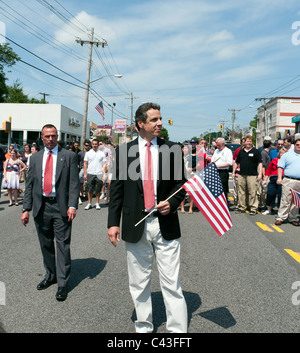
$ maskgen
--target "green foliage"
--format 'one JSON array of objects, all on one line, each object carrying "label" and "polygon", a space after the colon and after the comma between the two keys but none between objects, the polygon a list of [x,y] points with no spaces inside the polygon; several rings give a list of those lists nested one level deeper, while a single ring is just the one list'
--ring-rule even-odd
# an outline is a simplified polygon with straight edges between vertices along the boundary
[{"label": "green foliage", "polygon": [[13,66],[15,63],[21,59],[12,49],[7,42],[3,44],[0,44],[0,74],[4,74],[4,68]]},{"label": "green foliage", "polygon": [[23,92],[23,89],[20,82],[18,80],[12,85],[14,86],[7,86],[7,90],[6,97],[4,97],[3,102],[6,103],[47,103],[42,99],[43,100],[38,100],[33,98],[29,99],[27,95]]},{"label": "green foliage", "polygon": [[11,48],[8,43],[0,44],[0,103],[47,103],[43,100],[38,100],[34,98],[29,99],[27,95],[23,91],[21,84],[18,80],[11,86],[7,86],[6,83],[7,78],[6,78],[4,70],[7,67],[11,67],[17,63],[21,59]]},{"label": "green foliage", "polygon": [[159,135],[165,139],[165,140],[169,140],[168,130],[167,129],[163,127],[161,133],[161,135]]}]

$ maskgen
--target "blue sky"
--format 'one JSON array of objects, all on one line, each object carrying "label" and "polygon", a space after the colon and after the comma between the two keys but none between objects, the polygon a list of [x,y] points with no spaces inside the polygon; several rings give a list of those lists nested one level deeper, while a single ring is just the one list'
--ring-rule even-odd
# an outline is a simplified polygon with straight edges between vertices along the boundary
[{"label": "blue sky", "polygon": [[[103,124],[101,116],[93,107],[102,99],[105,106],[106,123],[111,124],[111,112],[108,105],[116,103],[114,119],[127,118],[130,123],[130,92],[134,93],[133,108],[134,112],[142,102],[153,101],[160,104],[164,123],[172,140],[181,141],[208,131],[217,131],[220,123],[223,119],[226,127],[231,127],[231,109],[238,109],[235,123],[242,128],[248,127],[260,103],[256,98],[281,96],[300,96],[300,77],[299,70],[300,46],[293,38],[299,39],[297,23],[300,19],[300,3],[293,0],[250,0],[246,1],[228,0],[187,0],[181,1],[167,0],[151,1],[91,0],[87,2],[62,0],[0,0],[0,19],[5,25],[5,33],[13,49],[27,64],[19,62],[7,74],[9,85],[19,79],[28,97],[42,98],[40,92],[48,94],[47,99],[48,103],[60,103],[83,114],[88,54],[88,47],[77,43],[76,38],[87,40],[92,26],[95,31],[95,40],[107,40],[108,46],[94,48],[91,80],[105,76],[91,85],[94,94],[90,94],[88,118],[97,124]],[[36,69],[29,64],[72,83],[66,83]],[[112,78],[112,74],[123,74],[122,79]],[[173,118],[173,126],[166,125],[169,118]]]}]

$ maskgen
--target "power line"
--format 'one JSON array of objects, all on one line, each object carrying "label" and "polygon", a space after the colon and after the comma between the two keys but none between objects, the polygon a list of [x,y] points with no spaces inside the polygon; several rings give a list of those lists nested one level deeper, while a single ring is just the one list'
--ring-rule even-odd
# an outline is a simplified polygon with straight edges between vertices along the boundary
[{"label": "power line", "polygon": [[0,35],[6,39],[10,42],[16,45],[22,49],[26,51],[32,55],[36,57],[42,61],[43,61],[49,65],[53,67],[63,73],[81,83],[83,83],[83,82],[72,75],[68,74],[68,73],[61,69],[44,59],[27,49],[14,41],[6,36],[0,33]]},{"label": "power line", "polygon": [[82,136],[82,140],[81,142],[83,147],[84,140],[86,139],[86,128],[87,124],[88,108],[88,104],[90,88],[90,74],[91,70],[92,58],[93,46],[96,45],[96,46],[101,45],[102,47],[106,45],[106,41],[94,41],[94,28],[92,28],[91,31],[90,39],[86,40],[76,39],[76,42],[81,44],[82,47],[85,43],[89,45],[89,53],[88,66],[87,75],[86,86],[85,101],[83,119]]},{"label": "power line", "polygon": [[[21,19],[21,20],[0,6],[0,9],[5,12],[4,16],[17,25],[22,28],[30,34],[48,45],[53,48],[61,51],[68,55],[72,56],[76,59],[83,60],[82,58],[73,53],[72,49],[67,50],[65,45],[50,35],[45,31],[26,18],[8,5],[2,1],[2,3],[17,14]],[[31,26],[31,27],[23,21],[23,20],[27,21]],[[49,37],[53,41],[51,42],[49,41]],[[32,27],[37,28],[38,32]]]}]

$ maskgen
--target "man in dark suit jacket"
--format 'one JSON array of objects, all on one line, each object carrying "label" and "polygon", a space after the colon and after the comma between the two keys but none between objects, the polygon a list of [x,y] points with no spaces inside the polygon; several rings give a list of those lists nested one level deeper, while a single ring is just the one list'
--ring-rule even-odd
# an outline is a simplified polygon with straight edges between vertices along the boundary
[{"label": "man in dark suit jacket", "polygon": [[[120,221],[122,216],[122,238],[125,242],[127,254],[128,270],[130,291],[134,302],[137,318],[135,324],[136,332],[153,332],[150,281],[154,253],[160,275],[160,281],[167,314],[167,332],[187,332],[187,311],[179,280],[180,250],[180,229],[177,209],[186,194],[183,189],[177,192],[185,181],[182,153],[179,145],[159,138],[162,127],[162,119],[159,105],[152,103],[145,103],[138,108],[135,116],[136,126],[139,131],[139,137],[128,144],[121,145],[117,150],[114,163],[115,171],[111,184],[111,190],[108,220],[108,231],[109,239],[115,247],[116,242],[120,240]],[[145,209],[143,184],[145,177],[144,169],[146,162],[146,142],[151,142],[150,151],[151,150],[154,185],[155,203],[151,209]],[[139,223],[150,211],[155,211],[143,221]]]},{"label": "man in dark suit jacket", "polygon": [[[40,290],[47,288],[54,283],[58,283],[58,290],[56,294],[56,299],[63,302],[67,297],[67,283],[70,275],[71,265],[70,247],[71,231],[72,222],[76,215],[76,210],[78,205],[79,193],[79,180],[77,155],[73,152],[58,147],[57,142],[58,135],[56,127],[51,124],[48,124],[43,127],[41,137],[45,145],[44,149],[30,157],[30,166],[26,186],[23,204],[23,211],[21,219],[22,223],[26,226],[29,221],[29,211],[32,211],[38,235],[43,257],[44,265],[46,269],[46,275],[43,281],[37,285],[37,289]],[[46,165],[50,153],[52,157],[53,172],[51,172],[52,180],[49,192],[44,192],[44,180]],[[56,267],[55,254],[54,237],[56,241],[57,257],[57,265]]]}]

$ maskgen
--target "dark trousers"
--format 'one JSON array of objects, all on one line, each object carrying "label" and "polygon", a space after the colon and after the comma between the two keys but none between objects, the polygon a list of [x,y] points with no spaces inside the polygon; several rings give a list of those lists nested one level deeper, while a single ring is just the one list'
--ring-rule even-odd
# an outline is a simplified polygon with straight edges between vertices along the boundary
[{"label": "dark trousers", "polygon": [[277,176],[271,176],[269,180],[269,181],[267,189],[267,194],[266,205],[271,207],[273,208],[275,207],[275,203],[276,197],[277,195],[277,206],[279,209],[280,204],[282,189],[282,185],[279,185],[276,183],[278,178]]},{"label": "dark trousers", "polygon": [[[66,286],[70,276],[71,266],[71,261],[70,246],[72,222],[68,222],[68,217],[62,217],[57,203],[55,200],[51,201],[43,198],[43,203],[40,212],[34,220],[39,239],[41,250],[42,252],[44,265],[46,270],[46,274],[45,278],[48,280],[53,280],[57,277],[58,287],[64,287]],[[54,238],[56,245],[56,257],[55,254],[55,249]]]},{"label": "dark trousers", "polygon": [[219,174],[223,188],[224,193],[227,200],[229,189],[228,183],[229,181],[229,172],[228,170],[224,170],[218,169]]}]

